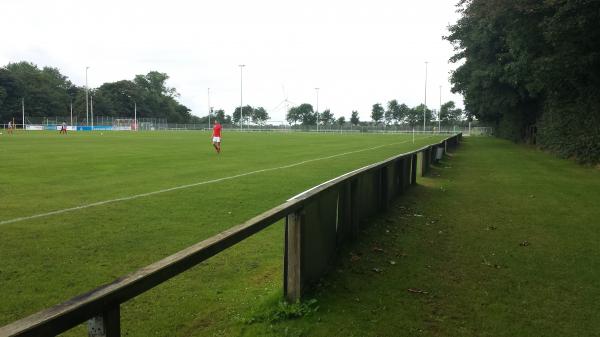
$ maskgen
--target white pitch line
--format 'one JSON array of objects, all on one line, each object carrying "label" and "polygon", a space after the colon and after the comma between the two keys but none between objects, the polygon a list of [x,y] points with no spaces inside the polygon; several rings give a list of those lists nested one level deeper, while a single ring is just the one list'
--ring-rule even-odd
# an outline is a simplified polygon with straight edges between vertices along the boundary
[{"label": "white pitch line", "polygon": [[289,168],[316,161],[325,160],[347,155],[367,151],[389,146],[405,143],[409,141],[405,141],[401,142],[381,145],[364,149],[346,152],[329,156],[312,159],[307,160],[283,166],[263,169],[239,174],[231,176],[184,185],[174,187],[130,196],[96,202],[84,205],[37,214],[29,216],[16,218],[0,221],[0,225],[2,225],[40,218],[65,213],[112,203],[131,200],[154,195],[173,191],[183,189],[234,179],[250,175],[266,172]]}]

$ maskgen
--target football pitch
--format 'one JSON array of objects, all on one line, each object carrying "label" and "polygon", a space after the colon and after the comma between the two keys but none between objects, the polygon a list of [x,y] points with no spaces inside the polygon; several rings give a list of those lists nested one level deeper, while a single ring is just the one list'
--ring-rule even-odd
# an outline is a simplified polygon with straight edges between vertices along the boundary
[{"label": "football pitch", "polygon": [[[31,132],[0,136],[0,325],[6,324],[114,280],[261,213],[313,186],[352,170],[447,138],[441,135],[417,135],[414,141],[412,135],[386,134],[243,133],[224,131],[222,154],[215,154],[208,132],[104,132],[59,134],[55,132]],[[281,295],[283,228],[276,224],[233,248],[124,305],[122,323],[123,331],[133,331],[128,335],[186,335],[187,325],[196,324],[199,318],[218,321],[219,317],[240,315],[260,298]]]}]

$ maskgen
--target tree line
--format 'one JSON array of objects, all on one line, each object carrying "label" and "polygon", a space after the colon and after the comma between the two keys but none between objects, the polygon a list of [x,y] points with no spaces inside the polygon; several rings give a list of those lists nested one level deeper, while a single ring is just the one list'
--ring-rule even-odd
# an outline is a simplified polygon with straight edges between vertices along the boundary
[{"label": "tree line", "polygon": [[[22,99],[25,103],[26,117],[62,117],[70,115],[71,104],[73,108],[73,116],[80,121],[85,120],[86,114],[86,100],[85,87],[75,85],[56,68],[48,67],[38,68],[35,64],[27,62],[10,63],[4,67],[0,68],[0,122],[6,122],[13,119],[22,120]],[[167,87],[166,82],[169,78],[168,74],[152,71],[145,75],[136,75],[133,80],[124,80],[102,84],[99,88],[90,88],[88,94],[89,99],[88,106],[93,101],[93,107],[95,116],[134,117],[134,106],[137,105],[137,118],[166,118],[169,122],[178,123],[188,123],[194,119],[188,108],[177,101],[179,95],[175,88]]]},{"label": "tree line", "polygon": [[[78,86],[74,84],[56,68],[44,67],[40,69],[37,65],[27,62],[10,63],[0,69],[0,122],[7,122],[14,119],[20,121],[22,117],[22,101],[24,99],[26,118],[39,117],[69,117],[73,107],[73,115],[80,123],[86,119],[86,103],[85,86]],[[156,118],[165,119],[170,123],[208,123],[208,116],[202,117],[193,116],[190,109],[176,100],[179,96],[175,88],[167,87],[168,74],[156,71],[151,71],[145,75],[136,75],[134,79],[105,83],[97,88],[89,88],[88,93],[88,108],[91,112],[92,101],[95,116],[134,118],[136,110],[138,118]],[[251,122],[258,125],[264,125],[269,118],[267,111],[262,107],[254,107],[245,105],[240,115],[240,108],[236,107],[232,115],[228,115],[221,109],[212,112],[212,119],[216,119],[225,124],[239,123],[241,117],[244,123]]]},{"label": "tree line", "polygon": [[[379,125],[399,125],[418,126],[423,125],[423,117],[425,111],[425,119],[427,124],[432,123],[433,111],[427,108],[422,104],[412,108],[394,99],[388,102],[385,108],[381,103],[377,103],[372,106],[370,124]],[[346,118],[342,116],[336,119],[333,113],[328,109],[317,114],[312,105],[305,103],[298,106],[290,108],[286,116],[287,122],[291,125],[298,125],[311,126],[319,124],[324,126],[337,124],[343,126],[346,122]],[[447,126],[461,121],[465,119],[465,115],[462,109],[456,107],[454,101],[450,101],[442,105],[439,114],[441,117],[441,124]],[[365,122],[361,123],[358,111],[351,111],[349,123],[356,126]]]},{"label": "tree line", "polygon": [[457,5],[462,17],[452,26],[446,39],[454,44],[456,52],[451,61],[460,64],[451,77],[454,92],[459,92],[464,96],[465,106],[471,115],[482,121],[494,124],[500,136],[517,141],[528,141],[566,157],[573,157],[583,162],[600,163],[600,1],[590,0],[533,1],[529,0],[461,0]]}]

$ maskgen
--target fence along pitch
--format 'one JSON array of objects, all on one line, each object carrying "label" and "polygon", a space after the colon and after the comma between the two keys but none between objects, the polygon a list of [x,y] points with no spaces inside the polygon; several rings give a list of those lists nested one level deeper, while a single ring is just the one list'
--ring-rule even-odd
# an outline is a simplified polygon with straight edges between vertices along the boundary
[{"label": "fence along pitch", "polygon": [[[344,198],[351,209],[343,212],[351,217],[343,221],[350,224],[351,237],[358,237],[359,222],[381,207],[382,194],[381,185],[381,168],[393,161],[401,161],[402,171],[400,179],[402,192],[408,185],[416,183],[416,169],[417,153],[431,152],[431,145],[420,149],[394,157],[384,161],[370,165],[341,176],[311,190],[310,193],[302,194],[253,218],[128,275],[93,290],[87,293],[4,326],[0,328],[0,337],[27,336],[54,336],[90,319],[103,320],[98,325],[90,322],[90,329],[103,329],[106,337],[120,336],[120,312],[119,305],[181,273],[267,227],[285,217],[289,226],[289,214],[301,214],[292,220],[299,224],[296,230],[302,230],[303,220],[302,207],[312,200],[320,198],[319,194],[323,193],[327,190],[345,185],[351,196]],[[295,291],[301,294],[302,288],[302,263],[297,267],[300,272],[290,275],[288,256],[295,254],[301,256],[301,245],[302,235],[297,239],[300,248],[293,253],[288,246],[290,233],[286,231],[286,244],[284,276],[284,287],[287,297],[288,291]],[[372,191],[377,191],[377,201],[367,206],[371,209],[361,210],[362,205],[360,195],[369,179],[374,186],[370,186]],[[460,133],[446,139],[456,147],[462,137]],[[336,202],[337,209],[336,222],[339,222],[339,200],[342,193],[338,191]],[[290,288],[290,282],[297,282],[298,288]]]}]

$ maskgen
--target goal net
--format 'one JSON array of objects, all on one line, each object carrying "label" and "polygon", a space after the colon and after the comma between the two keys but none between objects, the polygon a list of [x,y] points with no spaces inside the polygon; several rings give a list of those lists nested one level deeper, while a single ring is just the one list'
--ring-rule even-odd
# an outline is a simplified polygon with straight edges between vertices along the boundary
[{"label": "goal net", "polygon": [[126,131],[135,130],[136,128],[135,120],[133,119],[114,119],[112,128],[113,130],[122,131]]}]

